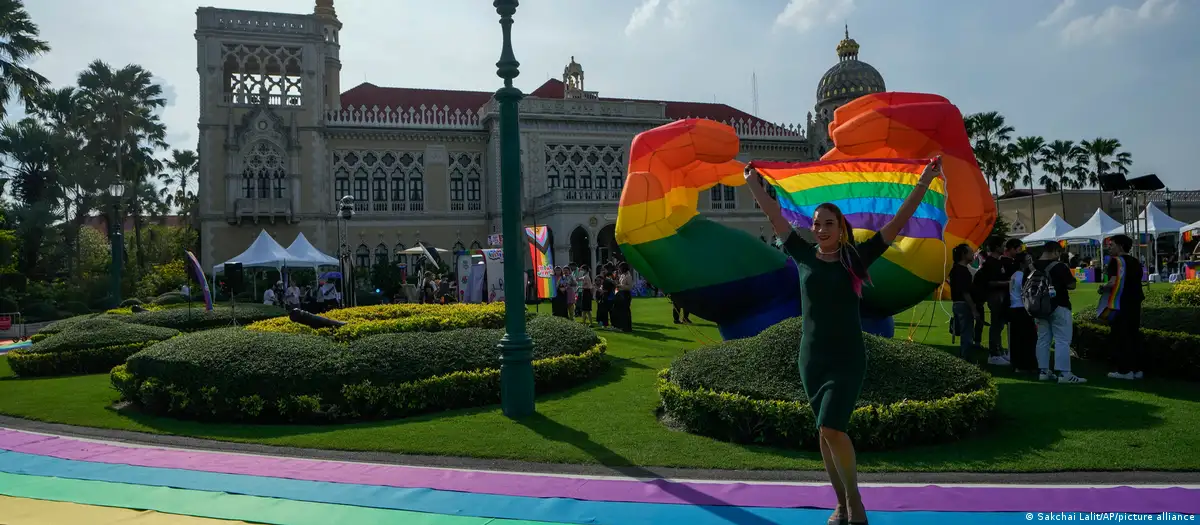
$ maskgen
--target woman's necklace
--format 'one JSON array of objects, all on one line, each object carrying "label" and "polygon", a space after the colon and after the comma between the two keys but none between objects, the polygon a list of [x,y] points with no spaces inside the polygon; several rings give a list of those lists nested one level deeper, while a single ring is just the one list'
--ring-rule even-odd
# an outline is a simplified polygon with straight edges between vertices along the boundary
[{"label": "woman's necklace", "polygon": [[841,248],[840,247],[830,252],[827,252],[818,246],[818,253],[821,255],[831,256],[839,253]]}]

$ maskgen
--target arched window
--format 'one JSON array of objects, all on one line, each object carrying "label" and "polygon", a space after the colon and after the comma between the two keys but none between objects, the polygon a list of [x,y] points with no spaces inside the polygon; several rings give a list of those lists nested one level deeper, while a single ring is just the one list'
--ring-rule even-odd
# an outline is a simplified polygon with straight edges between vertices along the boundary
[{"label": "arched window", "polygon": [[362,268],[366,268],[370,266],[370,251],[365,244],[360,244],[355,253],[355,265]]},{"label": "arched window", "polygon": [[389,257],[388,250],[387,246],[381,243],[375,249],[375,265],[387,265],[389,261]]},{"label": "arched window", "polygon": [[477,241],[473,241],[469,247],[473,250],[477,250],[482,249],[482,248],[481,244]]},{"label": "arched window", "polygon": [[466,250],[465,245],[460,241],[459,241],[454,244],[453,249],[453,253],[456,253],[461,252]]},{"label": "arched window", "polygon": [[407,254],[402,253],[408,248],[402,243],[397,243],[394,250],[395,262],[400,265],[407,267],[408,262],[408,258]]},{"label": "arched window", "polygon": [[242,194],[243,198],[276,199],[284,198],[286,189],[286,177],[287,173],[282,153],[268,142],[261,141],[254,144],[245,154],[243,161],[243,173]]}]

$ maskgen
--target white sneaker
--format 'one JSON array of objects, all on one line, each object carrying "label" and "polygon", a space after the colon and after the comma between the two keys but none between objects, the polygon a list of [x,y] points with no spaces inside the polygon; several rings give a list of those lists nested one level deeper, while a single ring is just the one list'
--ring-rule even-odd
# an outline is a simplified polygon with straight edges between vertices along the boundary
[{"label": "white sneaker", "polygon": [[1124,373],[1124,374],[1116,372],[1110,372],[1107,377],[1115,379],[1132,380],[1137,379],[1136,375],[1132,372]]},{"label": "white sneaker", "polygon": [[988,363],[989,365],[1004,366],[1008,366],[1011,364],[1008,359],[1001,355],[990,356]]},{"label": "white sneaker", "polygon": [[1056,376],[1052,373],[1044,370],[1039,372],[1039,381],[1051,381],[1056,379]]},{"label": "white sneaker", "polygon": [[1085,383],[1088,381],[1085,379],[1077,376],[1070,372],[1066,372],[1059,375],[1058,380],[1058,384],[1080,384]]},{"label": "white sneaker", "polygon": [[1144,375],[1145,374],[1141,371],[1135,371],[1137,372],[1133,372],[1134,379],[1143,379]]}]

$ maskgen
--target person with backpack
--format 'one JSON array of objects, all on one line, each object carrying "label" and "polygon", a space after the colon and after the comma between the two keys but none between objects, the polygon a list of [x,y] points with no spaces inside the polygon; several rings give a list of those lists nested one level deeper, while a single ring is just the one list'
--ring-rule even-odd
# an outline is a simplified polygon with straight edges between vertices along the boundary
[{"label": "person with backpack", "polygon": [[957,335],[960,339],[959,355],[963,359],[967,361],[975,345],[974,337],[976,324],[982,322],[982,315],[976,307],[973,296],[972,274],[969,266],[973,259],[972,248],[966,244],[961,244],[953,249],[952,256],[954,260],[954,265],[949,273],[948,282],[951,294],[953,319],[952,330],[952,335]]},{"label": "person with backpack", "polygon": [[[1069,293],[1077,287],[1077,283],[1067,264],[1060,261],[1064,249],[1057,242],[1051,241],[1045,244],[1040,259],[1033,264],[1033,270],[1025,280],[1022,298],[1026,310],[1035,320],[1038,329],[1036,351],[1036,356],[1039,369],[1039,381],[1057,380],[1060,384],[1083,384],[1087,380],[1071,373],[1071,362],[1070,345],[1073,331],[1072,310]],[[1049,367],[1051,342],[1055,345],[1053,370]]]},{"label": "person with backpack", "polygon": [[1012,255],[1013,272],[1010,277],[1008,324],[1009,322],[1009,338],[1010,360],[1015,373],[1030,372],[1038,369],[1038,362],[1036,357],[1037,335],[1037,327],[1035,321],[1025,308],[1022,295],[1026,276],[1032,272],[1032,260],[1028,253],[1018,251]]},{"label": "person with backpack", "polygon": [[1140,328],[1142,304],[1145,298],[1141,283],[1142,265],[1135,257],[1128,255],[1133,245],[1133,240],[1125,235],[1118,235],[1111,238],[1109,247],[1110,259],[1106,269],[1107,282],[1098,289],[1101,294],[1116,295],[1113,301],[1100,305],[1112,311],[1108,321],[1111,329],[1110,352],[1116,370],[1108,374],[1109,378],[1130,380],[1143,378],[1141,338]]}]

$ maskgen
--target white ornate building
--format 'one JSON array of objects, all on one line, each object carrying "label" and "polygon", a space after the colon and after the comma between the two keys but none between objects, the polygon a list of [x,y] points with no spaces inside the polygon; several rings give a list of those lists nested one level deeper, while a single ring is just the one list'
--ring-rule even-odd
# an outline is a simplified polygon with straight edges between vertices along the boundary
[{"label": "white ornate building", "polygon": [[[290,14],[204,8],[197,10],[198,71],[201,87],[199,123],[201,258],[205,268],[224,261],[247,247],[262,228],[286,245],[301,231],[320,249],[334,255],[338,250],[337,200],[346,194],[354,197],[356,214],[349,224],[347,244],[357,266],[404,259],[395,253],[421,240],[449,249],[486,246],[489,235],[500,231],[498,108],[490,92],[381,87],[366,83],[341,91],[340,29],[332,0],[317,0],[313,14]],[[572,59],[560,79],[548,80],[520,102],[525,223],[550,226],[555,261],[591,262],[607,258],[615,248],[613,231],[629,145],[636,133],[679,119],[698,116],[728,123],[738,130],[745,159],[814,160],[829,148],[826,127],[835,107],[864,93],[884,90],[883,80],[873,68],[857,60],[858,45],[848,35],[837,48],[841,61],[827,72],[818,89],[816,112],[803,126],[779,126],[724,104],[610,98],[585,90],[583,68]],[[708,216],[759,236],[766,226],[748,191],[717,186],[698,203]]]}]

